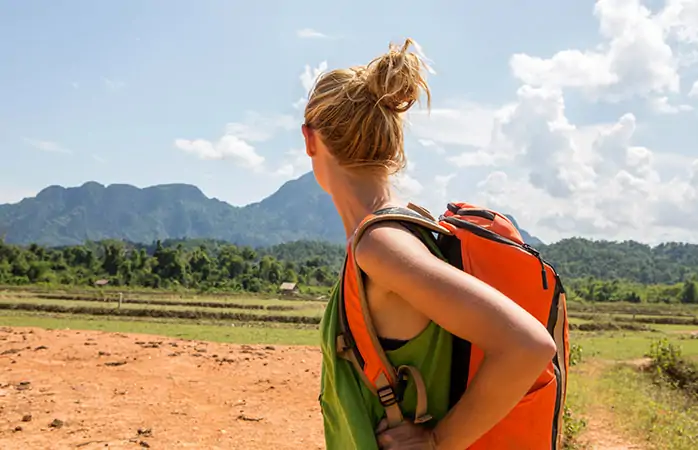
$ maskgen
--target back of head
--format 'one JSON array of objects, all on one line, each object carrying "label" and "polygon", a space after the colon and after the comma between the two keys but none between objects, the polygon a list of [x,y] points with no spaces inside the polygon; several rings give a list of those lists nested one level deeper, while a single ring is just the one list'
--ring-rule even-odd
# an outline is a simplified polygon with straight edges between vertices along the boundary
[{"label": "back of head", "polygon": [[430,92],[423,71],[426,67],[419,56],[407,50],[413,42],[408,38],[402,47],[390,45],[388,53],[372,60],[368,65],[336,70],[321,75],[316,82],[305,110],[305,124],[320,133],[323,142],[341,166],[354,168],[381,168],[393,173],[405,167],[402,114],[418,101],[422,89],[426,94],[430,105]]}]

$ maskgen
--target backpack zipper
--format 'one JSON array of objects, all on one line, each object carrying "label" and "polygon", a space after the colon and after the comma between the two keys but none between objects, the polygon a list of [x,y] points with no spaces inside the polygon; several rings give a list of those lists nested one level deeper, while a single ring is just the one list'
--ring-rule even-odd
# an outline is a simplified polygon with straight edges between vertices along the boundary
[{"label": "backpack zipper", "polygon": [[547,273],[545,268],[545,264],[540,254],[540,252],[525,242],[522,247],[531,254],[538,259],[541,267],[541,273],[543,288],[545,290],[547,290],[549,286],[548,284]]},{"label": "backpack zipper", "polygon": [[539,261],[541,268],[541,278],[543,289],[548,290],[549,286],[547,274],[545,267],[545,263],[538,250],[525,243],[521,244],[491,231],[485,228],[460,218],[452,216],[447,217],[442,215],[439,219],[460,228],[466,229],[481,237],[505,244],[514,246],[522,249],[527,252]]}]

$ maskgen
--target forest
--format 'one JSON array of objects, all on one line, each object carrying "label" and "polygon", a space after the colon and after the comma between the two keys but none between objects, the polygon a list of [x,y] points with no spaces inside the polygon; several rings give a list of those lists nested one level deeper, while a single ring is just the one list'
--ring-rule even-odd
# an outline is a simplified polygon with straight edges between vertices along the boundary
[{"label": "forest", "polygon": [[[274,293],[282,282],[298,283],[301,292],[327,291],[336,281],[344,256],[344,248],[340,245],[317,241],[299,241],[267,247],[238,246],[222,241],[206,239],[161,240],[148,245],[116,240],[89,242],[78,246],[46,247],[35,244],[20,246],[0,242],[0,285],[28,285],[32,284],[90,286],[101,280],[107,280],[110,286],[164,289],[183,288],[201,291],[258,292]],[[620,243],[573,238],[538,247],[542,254],[561,274],[571,299],[597,302],[698,303],[698,246],[678,243],[663,244],[655,247],[629,241]]]}]

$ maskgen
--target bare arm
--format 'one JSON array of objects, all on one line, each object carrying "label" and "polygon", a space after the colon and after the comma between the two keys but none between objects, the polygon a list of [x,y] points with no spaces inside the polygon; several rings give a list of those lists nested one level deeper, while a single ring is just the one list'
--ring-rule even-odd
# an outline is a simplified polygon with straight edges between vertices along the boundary
[{"label": "bare arm", "polygon": [[397,225],[379,224],[367,231],[357,246],[355,257],[358,264],[373,282],[399,295],[425,315],[451,333],[469,341],[484,351],[485,358],[463,397],[433,431],[439,449],[461,449],[469,446],[506,416],[530,388],[552,357],[556,350],[555,343],[543,325],[521,307],[489,285],[438,259],[414,236]]}]

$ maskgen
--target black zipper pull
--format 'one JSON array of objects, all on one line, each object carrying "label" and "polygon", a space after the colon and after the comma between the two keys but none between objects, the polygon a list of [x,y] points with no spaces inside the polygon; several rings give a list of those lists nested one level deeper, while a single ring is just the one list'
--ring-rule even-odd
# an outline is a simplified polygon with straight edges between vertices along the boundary
[{"label": "black zipper pull", "polygon": [[545,270],[545,265],[540,255],[540,252],[535,249],[528,244],[525,243],[521,246],[531,254],[537,258],[541,266],[541,273],[543,289],[546,290],[549,288],[546,269]]}]

